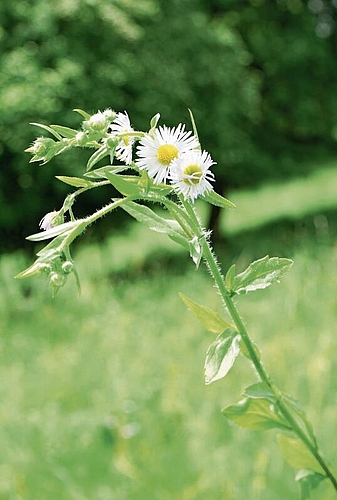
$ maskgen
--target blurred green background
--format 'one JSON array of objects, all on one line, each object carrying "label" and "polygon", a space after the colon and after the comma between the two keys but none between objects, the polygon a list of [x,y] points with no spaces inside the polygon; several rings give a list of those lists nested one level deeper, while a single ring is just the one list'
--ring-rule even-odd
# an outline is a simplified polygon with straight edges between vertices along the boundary
[{"label": "blurred green background", "polygon": [[[337,143],[337,2],[325,0],[210,0],[63,0],[48,2],[41,0],[2,0],[0,7],[0,234],[0,329],[0,391],[2,403],[0,413],[0,499],[31,500],[60,499],[71,500],[216,499],[297,500],[299,487],[293,482],[293,471],[281,460],[273,433],[254,433],[232,426],[221,415],[220,408],[239,399],[241,390],[256,379],[247,361],[241,358],[226,380],[204,387],[202,369],[205,353],[212,339],[179,302],[178,291],[221,311],[208,274],[202,268],[196,273],[187,256],[161,236],[131,223],[118,212],[90,229],[75,248],[75,258],[84,290],[80,298],[71,282],[53,299],[42,277],[20,282],[12,277],[29,264],[36,247],[25,242],[24,237],[37,231],[38,222],[46,212],[59,208],[67,189],[52,176],[82,174],[87,157],[78,151],[60,156],[42,168],[32,163],[23,151],[40,132],[28,122],[54,123],[78,128],[79,118],[71,109],[128,111],[135,128],[146,129],[150,118],[160,111],[163,123],[173,126],[182,121],[188,125],[188,107],[193,109],[203,147],[210,151],[216,162],[217,189],[237,204],[238,210],[211,214],[203,204],[198,206],[206,223],[213,227],[217,240],[216,248],[225,269],[235,261],[242,270],[251,260],[267,254],[295,258],[295,267],[280,286],[240,299],[239,308],[277,383],[302,402],[313,422],[325,453],[336,468],[336,339],[334,328],[336,323]],[[84,197],[75,208],[76,215],[87,214],[107,201],[112,194],[107,189]],[[335,496],[324,483],[312,498],[327,500]]]}]

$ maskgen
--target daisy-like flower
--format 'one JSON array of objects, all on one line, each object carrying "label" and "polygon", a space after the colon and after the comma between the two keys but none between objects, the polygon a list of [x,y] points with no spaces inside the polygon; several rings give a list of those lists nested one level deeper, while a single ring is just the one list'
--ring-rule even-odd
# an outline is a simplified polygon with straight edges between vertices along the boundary
[{"label": "daisy-like flower", "polygon": [[194,150],[183,154],[178,158],[173,161],[170,169],[169,178],[174,188],[178,194],[182,194],[185,198],[189,198],[192,202],[199,196],[214,189],[210,182],[214,182],[214,174],[209,170],[212,165],[216,164],[207,151]]},{"label": "daisy-like flower", "polygon": [[[126,111],[123,113],[121,112],[117,113],[116,117],[109,127],[110,132],[114,134],[121,134],[135,132],[131,125],[129,117]],[[124,162],[128,165],[130,165],[132,161],[132,149],[134,142],[134,138],[131,136],[124,136],[120,141],[116,149],[116,157],[120,160]]]},{"label": "daisy-like flower", "polygon": [[170,128],[166,126],[160,127],[154,131],[153,135],[148,135],[142,138],[137,148],[137,154],[139,158],[135,162],[141,170],[146,169],[150,177],[153,178],[156,184],[166,181],[172,162],[184,153],[198,147],[199,143],[196,137],[190,132],[185,131],[185,126],[181,124],[174,128]]}]

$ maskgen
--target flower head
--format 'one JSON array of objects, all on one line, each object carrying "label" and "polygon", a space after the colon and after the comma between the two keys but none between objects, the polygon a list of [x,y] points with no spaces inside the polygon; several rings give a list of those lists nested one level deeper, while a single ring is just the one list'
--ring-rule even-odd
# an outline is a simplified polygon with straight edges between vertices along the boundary
[{"label": "flower head", "polygon": [[178,158],[173,161],[170,170],[169,176],[171,183],[178,194],[182,194],[185,198],[189,198],[192,202],[199,196],[209,191],[214,190],[210,182],[214,182],[214,174],[209,170],[211,166],[215,164],[208,152],[198,150],[194,150],[183,154]]},{"label": "flower head", "polygon": [[171,128],[164,126],[154,130],[153,134],[145,136],[141,140],[137,149],[138,159],[135,161],[141,170],[146,169],[150,177],[154,178],[154,182],[158,184],[166,181],[170,166],[174,160],[184,153],[198,147],[199,143],[196,137],[190,132],[186,132],[184,125],[180,124],[175,128]]},{"label": "flower head", "polygon": [[[121,138],[121,139],[116,148],[116,157],[120,160],[124,162],[128,165],[130,165],[132,161],[132,147],[134,143],[134,138],[129,136],[125,136]],[[110,132],[114,134],[121,134],[130,133],[134,132],[129,119],[127,112],[122,113],[117,113],[116,117],[112,123],[109,127]]]}]

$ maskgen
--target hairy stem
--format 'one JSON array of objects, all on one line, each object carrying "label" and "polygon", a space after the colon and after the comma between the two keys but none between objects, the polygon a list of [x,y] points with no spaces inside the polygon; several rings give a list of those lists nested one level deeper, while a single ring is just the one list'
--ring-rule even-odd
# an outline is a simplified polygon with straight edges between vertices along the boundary
[{"label": "hairy stem", "polygon": [[[224,305],[231,316],[234,323],[249,354],[251,360],[261,381],[267,384],[276,397],[279,410],[290,426],[293,431],[310,451],[324,471],[327,477],[331,482],[337,492],[337,480],[320,454],[317,448],[310,439],[297,422],[296,419],[289,410],[282,398],[281,392],[272,382],[257,354],[254,345],[238,312],[231,296],[227,289],[218,263],[207,238],[203,238],[203,256],[216,285],[219,291]],[[191,219],[194,227],[197,231],[198,237],[201,238],[205,233],[191,204],[184,200],[183,205]]]}]

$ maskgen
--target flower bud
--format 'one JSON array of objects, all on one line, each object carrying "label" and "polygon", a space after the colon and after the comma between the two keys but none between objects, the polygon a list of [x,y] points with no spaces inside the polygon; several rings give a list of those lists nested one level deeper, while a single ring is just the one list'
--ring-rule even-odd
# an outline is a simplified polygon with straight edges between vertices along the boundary
[{"label": "flower bud", "polygon": [[121,140],[112,135],[109,135],[105,141],[106,144],[109,149],[114,150],[115,150],[120,141]]},{"label": "flower bud", "polygon": [[39,266],[39,271],[42,273],[46,274],[50,274],[52,270],[52,266],[50,264],[46,263],[40,263]]},{"label": "flower bud", "polygon": [[25,151],[33,154],[34,155],[32,160],[30,161],[37,161],[44,160],[51,147],[55,145],[56,143],[53,139],[45,137],[38,137],[29,148],[28,147]]},{"label": "flower bud", "polygon": [[76,145],[80,146],[84,146],[88,141],[88,138],[86,133],[84,132],[78,132],[75,137]]},{"label": "flower bud", "polygon": [[50,281],[51,285],[57,287],[61,287],[65,284],[66,280],[66,277],[63,275],[56,272],[52,272],[50,275]]},{"label": "flower bud", "polygon": [[74,266],[73,262],[69,261],[65,261],[62,265],[62,267],[61,267],[64,274],[69,274],[73,271],[74,267]]},{"label": "flower bud", "polygon": [[104,110],[103,114],[111,123],[116,117],[116,112],[109,108],[105,110]]},{"label": "flower bud", "polygon": [[97,113],[93,115],[87,120],[83,122],[83,128],[86,130],[94,132],[101,132],[99,133],[105,132],[109,123],[109,119],[100,111],[97,112]]},{"label": "flower bud", "polygon": [[41,220],[39,224],[40,229],[47,231],[48,230],[63,223],[64,221],[63,214],[60,214],[60,212],[54,211],[46,214]]}]

